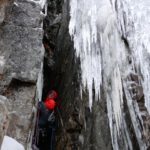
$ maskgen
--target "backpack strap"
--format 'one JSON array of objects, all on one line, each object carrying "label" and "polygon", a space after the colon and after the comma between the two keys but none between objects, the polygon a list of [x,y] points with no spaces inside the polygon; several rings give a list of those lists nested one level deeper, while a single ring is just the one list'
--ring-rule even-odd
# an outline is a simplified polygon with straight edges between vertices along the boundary
[{"label": "backpack strap", "polygon": [[48,122],[54,122],[55,120],[55,118],[54,111],[52,111],[48,118]]}]

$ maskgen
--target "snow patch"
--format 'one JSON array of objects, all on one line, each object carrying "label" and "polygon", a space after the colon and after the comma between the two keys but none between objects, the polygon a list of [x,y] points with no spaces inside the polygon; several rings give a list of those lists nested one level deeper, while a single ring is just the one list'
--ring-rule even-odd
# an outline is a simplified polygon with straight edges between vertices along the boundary
[{"label": "snow patch", "polygon": [[17,2],[14,2],[14,5],[18,7],[19,6]]},{"label": "snow patch", "polygon": [[1,148],[1,150],[25,150],[23,146],[24,145],[22,145],[19,143],[14,139],[8,136],[4,136],[4,138]]},{"label": "snow patch", "polygon": [[0,74],[3,74],[5,64],[5,60],[4,56],[0,56]]},{"label": "snow patch", "polygon": [[42,9],[43,9],[47,2],[47,0],[40,0],[39,3]]},{"label": "snow patch", "polygon": [[43,62],[41,65],[41,69],[38,76],[37,85],[37,95],[38,101],[41,101],[42,97],[43,85]]}]

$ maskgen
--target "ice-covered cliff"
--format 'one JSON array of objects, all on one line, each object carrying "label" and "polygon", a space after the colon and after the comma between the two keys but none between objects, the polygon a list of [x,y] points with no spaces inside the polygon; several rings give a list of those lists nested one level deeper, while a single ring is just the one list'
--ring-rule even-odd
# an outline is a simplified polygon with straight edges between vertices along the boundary
[{"label": "ice-covered cliff", "polygon": [[[70,15],[71,17],[69,27],[69,32],[72,37],[77,57],[80,57],[81,61],[81,73],[82,79],[81,90],[88,89],[89,93],[89,106],[92,107],[93,100],[92,93],[95,88],[95,99],[98,101],[107,101],[107,108],[112,141],[112,145],[114,150],[123,149],[147,149],[150,145],[149,129],[150,125],[149,102],[150,104],[149,94],[150,84],[149,80],[150,74],[149,63],[149,42],[150,34],[148,33],[149,21],[150,20],[148,15],[150,11],[149,7],[150,3],[146,0],[142,1],[118,0],[114,1],[104,0],[98,0],[88,1],[80,0],[81,1],[71,0],[70,3]],[[104,100],[101,94],[102,89],[106,96]]]},{"label": "ice-covered cliff", "polygon": [[44,99],[50,89],[57,89],[61,102],[61,106],[57,115],[59,123],[56,138],[56,149],[74,150],[78,149],[87,150],[146,150],[150,148],[150,104],[149,95],[150,91],[149,46],[149,40],[150,36],[148,29],[150,21],[149,15],[150,11],[149,7],[150,3],[148,0],[73,0],[5,0],[1,0],[0,3],[0,143],[2,142],[4,135],[8,135],[24,145],[25,149],[31,149],[31,144],[34,127],[36,104],[38,100]]}]

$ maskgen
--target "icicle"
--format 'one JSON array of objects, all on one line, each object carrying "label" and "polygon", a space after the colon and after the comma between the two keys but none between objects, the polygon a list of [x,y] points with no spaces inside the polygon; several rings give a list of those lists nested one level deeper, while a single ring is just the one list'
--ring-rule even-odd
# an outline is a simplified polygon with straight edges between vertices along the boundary
[{"label": "icicle", "polygon": [[[81,66],[82,80],[81,86],[83,85],[82,89],[87,88],[89,92],[89,107],[91,108],[93,103],[92,96],[92,89],[93,81],[94,79],[95,93],[97,98],[101,97],[100,92],[101,85],[105,91],[107,102],[107,106],[109,122],[110,127],[113,146],[115,150],[119,149],[119,140],[118,135],[125,130],[126,137],[122,137],[127,140],[125,141],[126,145],[130,140],[129,145],[132,148],[130,139],[129,134],[126,128],[126,123],[122,127],[123,122],[125,123],[123,112],[123,93],[122,88],[129,92],[130,95],[127,95],[127,101],[128,107],[133,108],[130,112],[131,118],[133,114],[132,123],[137,123],[136,116],[140,114],[134,113],[135,109],[133,105],[133,100],[136,95],[130,93],[131,89],[138,85],[136,82],[127,81],[130,74],[136,72],[140,76],[139,81],[142,85],[144,93],[145,101],[145,105],[150,113],[150,52],[149,45],[150,34],[147,34],[149,30],[150,22],[149,11],[150,1],[146,0],[145,1],[141,0],[137,1],[138,0],[98,0],[70,0],[70,15],[69,32],[71,36],[74,43],[74,47],[76,51],[76,56],[80,58],[81,62]],[[140,131],[137,124],[134,127],[136,131],[136,137],[138,138],[138,142],[143,144],[141,147],[144,147],[144,144],[141,142]],[[122,83],[125,79],[126,85],[123,86]],[[126,43],[123,38],[127,39]],[[128,144],[124,147],[128,148]]]},{"label": "icicle", "polygon": [[[98,35],[101,29],[105,27],[105,24],[102,24],[102,27],[98,29],[97,27],[99,23],[99,19],[100,15],[105,17],[106,16],[108,17],[109,15],[105,9],[107,9],[107,3],[103,8],[102,4],[106,4],[104,2],[100,2],[97,0],[89,1],[91,0],[83,1],[71,0],[70,5],[71,6],[70,13],[71,18],[69,26],[69,32],[74,42],[74,48],[76,49],[76,53],[78,57],[80,56],[81,61],[82,77],[82,81],[83,89],[87,86],[87,87],[89,91],[89,105],[91,108],[92,104],[92,83],[94,78],[96,96],[98,100],[98,96],[100,93],[100,86],[102,81],[102,77],[101,73],[102,69],[101,62],[101,49],[99,45],[96,43],[99,43],[98,39]],[[99,11],[99,10],[102,6],[102,11],[100,12]],[[102,14],[104,15],[100,14],[100,13],[104,13]]]},{"label": "icicle", "polygon": [[[150,85],[149,87],[150,79],[150,65],[149,61],[150,57],[150,46],[149,44],[150,34],[148,34],[150,23],[150,19],[149,15],[150,9],[148,6],[150,6],[150,1],[146,0],[145,1],[141,0],[139,0],[137,3],[137,0],[125,0],[121,1],[122,0],[118,1],[118,11],[119,9],[118,15],[118,19],[122,21],[120,21],[120,26],[123,27],[123,31],[125,36],[127,32],[128,33],[126,38],[128,39],[131,49],[133,58],[135,62],[135,67],[139,69],[138,71],[142,73],[143,79],[144,80],[141,80],[143,88],[144,88],[145,101],[145,105],[150,113]],[[126,24],[124,24],[124,22],[125,20]]]}]

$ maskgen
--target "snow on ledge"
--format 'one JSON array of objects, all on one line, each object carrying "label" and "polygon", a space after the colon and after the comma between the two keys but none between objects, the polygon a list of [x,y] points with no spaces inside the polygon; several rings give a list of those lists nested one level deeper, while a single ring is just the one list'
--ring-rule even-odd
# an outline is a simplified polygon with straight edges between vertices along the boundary
[{"label": "snow on ledge", "polygon": [[1,148],[1,150],[25,150],[23,146],[24,145],[22,145],[19,143],[14,139],[8,136],[4,136],[3,142]]},{"label": "snow on ledge", "polygon": [[5,60],[4,56],[0,56],[0,74],[3,74],[5,64]]},{"label": "snow on ledge", "polygon": [[47,1],[48,0],[40,0],[39,5],[40,3],[41,8],[43,9]]}]

